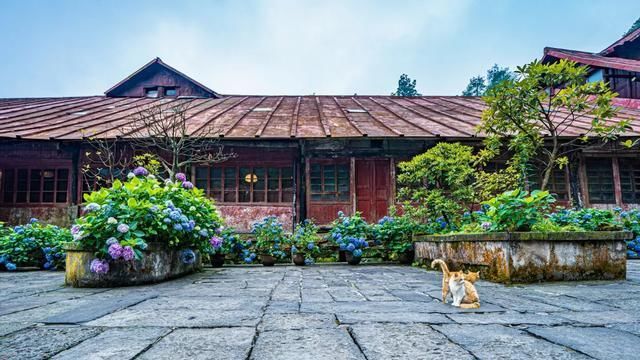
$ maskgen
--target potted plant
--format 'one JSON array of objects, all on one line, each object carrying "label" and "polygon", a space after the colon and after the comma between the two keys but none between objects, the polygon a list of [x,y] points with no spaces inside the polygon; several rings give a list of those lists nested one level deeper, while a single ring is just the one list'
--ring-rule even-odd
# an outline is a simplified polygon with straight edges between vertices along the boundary
[{"label": "potted plant", "polygon": [[386,216],[381,219],[373,226],[372,231],[373,238],[376,243],[382,245],[386,250],[391,260],[396,260],[402,264],[411,264],[414,256],[412,235],[420,226],[405,216],[400,216],[396,217],[390,216]]},{"label": "potted plant", "polygon": [[215,231],[217,232],[209,240],[210,245],[209,254],[210,260],[212,267],[217,268],[222,267],[224,264],[226,255],[236,251],[239,244],[238,236],[232,228],[227,228],[221,227]]},{"label": "potted plant", "polygon": [[269,216],[253,224],[252,232],[255,238],[255,247],[259,254],[263,265],[266,266],[273,266],[277,259],[283,259],[286,255],[285,250],[289,242],[284,230],[283,226],[275,216]]},{"label": "potted plant", "polygon": [[307,219],[298,225],[292,237],[291,253],[293,262],[296,266],[310,265],[314,263],[315,256],[319,253],[318,241],[319,239],[317,226],[312,221]]},{"label": "potted plant", "polygon": [[64,269],[65,254],[63,248],[63,244],[73,239],[69,230],[53,225],[48,225],[40,223],[37,219],[33,218],[26,224],[4,229],[0,226],[0,267],[10,271],[16,270],[19,267],[37,267],[47,270]]},{"label": "potted plant", "polygon": [[115,180],[110,188],[103,188],[85,196],[86,205],[83,214],[71,230],[74,241],[67,246],[67,257],[72,256],[74,261],[67,260],[67,265],[72,264],[77,268],[67,270],[67,283],[76,286],[109,286],[130,285],[160,281],[197,270],[201,266],[200,255],[211,248],[210,240],[222,223],[213,203],[181,173],[175,174],[175,180],[160,181],[141,166],[128,174],[126,181]]},{"label": "potted plant", "polygon": [[370,245],[366,240],[371,234],[371,226],[362,218],[360,213],[358,212],[351,216],[346,215],[340,210],[337,218],[332,224],[332,229],[330,233],[331,238],[334,243],[339,246],[340,251],[344,252],[346,261],[352,265],[356,265],[360,263],[363,254],[362,250]]}]

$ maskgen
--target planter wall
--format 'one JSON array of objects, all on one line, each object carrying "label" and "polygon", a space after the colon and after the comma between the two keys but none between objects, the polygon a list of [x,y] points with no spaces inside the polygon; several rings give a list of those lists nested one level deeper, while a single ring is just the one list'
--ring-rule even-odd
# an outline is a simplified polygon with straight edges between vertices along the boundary
[{"label": "planter wall", "polygon": [[148,248],[144,253],[144,257],[140,260],[127,262],[119,260],[110,262],[110,271],[105,274],[95,274],[90,271],[90,263],[95,257],[93,252],[85,250],[74,244],[68,244],[65,248],[67,253],[66,261],[65,284],[75,287],[108,287],[127,286],[154,283],[186,275],[203,268],[200,253],[196,251],[196,261],[192,264],[184,264],[180,257],[180,250],[169,250],[160,244],[149,244]]},{"label": "planter wall", "polygon": [[444,259],[454,269],[464,268],[481,271],[481,277],[487,280],[504,283],[527,283],[545,281],[576,280],[610,280],[626,278],[626,241],[634,236],[631,232],[613,232],[507,233],[462,234],[452,235],[419,235],[414,237],[415,260],[425,260],[429,262],[438,258]]}]

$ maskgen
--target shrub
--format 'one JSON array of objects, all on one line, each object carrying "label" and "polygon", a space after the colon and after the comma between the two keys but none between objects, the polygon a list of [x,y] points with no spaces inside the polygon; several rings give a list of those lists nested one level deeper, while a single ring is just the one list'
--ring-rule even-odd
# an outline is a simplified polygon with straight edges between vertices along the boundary
[{"label": "shrub", "polygon": [[391,259],[397,259],[399,255],[405,253],[413,248],[413,242],[412,238],[413,234],[425,228],[424,226],[421,226],[406,216],[395,217],[391,216],[386,216],[379,220],[378,223],[372,226],[372,233],[375,244],[384,246],[385,250],[389,255]]},{"label": "shrub", "polygon": [[351,216],[347,216],[342,211],[338,211],[338,218],[332,222],[331,236],[335,238],[336,233],[343,237],[350,236],[358,238],[368,238],[371,234],[371,226],[362,218],[360,213],[358,212]]},{"label": "shrub", "polygon": [[72,240],[69,230],[53,225],[48,225],[40,223],[37,219],[32,219],[28,224],[6,229],[0,232],[0,266],[4,266],[6,270],[15,270],[17,266],[36,266],[45,269],[59,269],[64,268],[65,254],[63,250],[63,244]]},{"label": "shrub", "polygon": [[581,229],[589,231],[597,231],[618,230],[622,230],[622,225],[613,211],[609,210],[590,208],[585,208],[581,209],[562,209],[550,215],[549,219],[554,223],[561,226],[575,226]]},{"label": "shrub", "polygon": [[300,254],[304,256],[306,265],[314,264],[315,258],[319,253],[320,249],[317,243],[320,239],[318,235],[318,228],[311,220],[307,219],[297,226],[292,236],[291,253],[293,255]]},{"label": "shrub", "polygon": [[269,216],[253,224],[252,232],[255,237],[255,249],[262,255],[269,255],[281,259],[285,257],[287,248],[289,244],[289,240],[282,225],[275,216]]},{"label": "shrub", "polygon": [[483,226],[489,231],[530,231],[535,224],[543,219],[549,212],[550,207],[555,201],[554,197],[546,191],[535,190],[529,194],[525,191],[519,190],[508,191],[494,198],[483,203],[485,210],[484,214],[480,214],[480,218],[483,220]]},{"label": "shrub", "polygon": [[[204,196],[203,191],[193,187],[184,174],[176,174],[177,182],[167,181],[161,183],[144,168],[140,167],[129,173],[127,182],[116,180],[110,188],[103,188],[84,197],[87,204],[84,209],[84,214],[71,229],[74,240],[85,248],[94,251],[99,259],[128,261],[141,258],[148,242],[157,242],[173,249],[196,249],[206,253],[210,248],[210,238],[219,231],[222,222],[213,203]],[[188,252],[183,252],[185,261],[190,259]],[[105,270],[104,265],[95,268]]]}]

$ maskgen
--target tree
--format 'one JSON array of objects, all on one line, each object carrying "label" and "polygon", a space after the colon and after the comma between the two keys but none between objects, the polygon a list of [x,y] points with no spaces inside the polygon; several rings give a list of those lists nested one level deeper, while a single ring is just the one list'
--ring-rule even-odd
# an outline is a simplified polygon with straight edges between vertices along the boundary
[{"label": "tree", "polygon": [[496,63],[487,71],[486,78],[479,75],[471,78],[466,88],[462,93],[463,96],[483,96],[492,89],[504,81],[516,79],[516,74],[507,67],[499,67]]},{"label": "tree", "polygon": [[[587,82],[588,67],[564,60],[551,64],[545,64],[535,61],[517,69],[518,80],[510,79],[499,84],[483,98],[488,106],[483,113],[479,130],[486,135],[485,144],[489,154],[492,150],[497,153],[502,141],[506,141],[509,150],[513,152],[515,161],[524,174],[528,165],[533,162],[543,170],[542,174],[541,189],[546,190],[552,171],[556,166],[561,168],[568,163],[568,155],[589,147],[600,146],[614,140],[629,127],[629,120],[609,121],[616,113],[610,101],[616,96],[605,82]],[[582,134],[566,140],[560,138],[567,135],[566,130],[575,126]]]},{"label": "tree", "polygon": [[471,78],[467,87],[462,93],[463,96],[483,96],[486,90],[485,79],[481,76],[477,76],[472,78]]},{"label": "tree", "polygon": [[204,124],[191,124],[187,122],[189,107],[189,102],[178,105],[156,105],[144,108],[135,116],[130,124],[122,129],[123,138],[127,139],[135,149],[140,149],[157,154],[160,163],[171,179],[177,173],[196,164],[207,165],[224,161],[236,155],[232,153],[225,153],[224,148],[218,139],[220,131],[212,121]]},{"label": "tree", "polygon": [[638,18],[632,25],[630,28],[624,35],[630,34],[632,32],[640,28],[640,18]]},{"label": "tree", "polygon": [[398,87],[395,93],[390,94],[393,96],[421,96],[421,94],[417,92],[416,87],[416,80],[411,80],[407,74],[402,74],[399,79],[398,83]]}]

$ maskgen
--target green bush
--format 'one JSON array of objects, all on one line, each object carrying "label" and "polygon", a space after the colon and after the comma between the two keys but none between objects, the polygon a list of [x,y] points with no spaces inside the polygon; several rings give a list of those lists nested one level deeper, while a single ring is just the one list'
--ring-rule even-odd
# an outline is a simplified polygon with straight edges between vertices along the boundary
[{"label": "green bush", "polygon": [[530,193],[520,190],[513,190],[504,193],[483,203],[485,210],[483,217],[484,223],[481,225],[489,231],[530,231],[534,225],[542,220],[549,212],[551,205],[555,202],[555,198],[546,191],[535,190]]},{"label": "green bush", "polygon": [[396,260],[400,254],[405,253],[413,248],[413,234],[420,232],[428,232],[424,227],[406,216],[385,216],[372,226],[372,235],[375,245],[381,245],[390,259]]},{"label": "green bush", "polygon": [[109,271],[107,261],[122,259],[128,261],[141,257],[149,242],[161,243],[170,248],[183,250],[183,261],[190,262],[194,260],[192,249],[197,249],[204,253],[211,249],[210,238],[220,230],[222,222],[213,203],[205,197],[203,191],[193,187],[184,174],[176,174],[176,182],[168,181],[160,182],[143,168],[138,168],[130,173],[126,182],[116,180],[110,188],[103,188],[85,196],[84,214],[71,229],[75,242],[94,252],[101,262],[98,273]]},{"label": "green bush", "polygon": [[261,255],[269,255],[279,259],[282,259],[286,257],[286,250],[288,249],[290,241],[282,225],[275,216],[269,216],[253,224],[252,232],[255,237],[255,250]]},{"label": "green bush", "polygon": [[28,266],[34,266],[46,269],[60,269],[64,268],[65,256],[62,245],[72,240],[71,234],[69,230],[53,225],[42,224],[36,219],[32,219],[28,224],[0,230],[0,265],[9,270],[14,270],[19,266],[23,267]]},{"label": "green bush", "polygon": [[291,238],[291,251],[292,255],[299,254],[303,255],[305,258],[305,262],[308,266],[313,263],[320,252],[319,243],[320,238],[318,234],[318,228],[312,221],[307,219],[297,226]]}]

